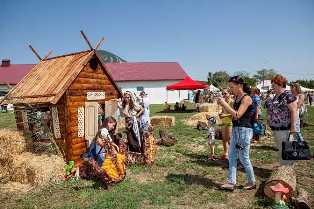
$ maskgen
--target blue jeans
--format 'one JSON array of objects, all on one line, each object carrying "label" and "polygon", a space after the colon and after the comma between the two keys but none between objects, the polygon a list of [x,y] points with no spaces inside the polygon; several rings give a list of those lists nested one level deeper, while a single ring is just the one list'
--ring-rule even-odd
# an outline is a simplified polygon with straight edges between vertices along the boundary
[{"label": "blue jeans", "polygon": [[[250,142],[252,138],[253,134],[253,130],[251,128],[241,127],[233,127],[232,130],[232,135],[230,144],[229,149],[229,163],[228,182],[232,184],[236,184],[237,161],[238,155],[242,164],[244,167],[247,178],[248,183],[255,183],[255,178],[253,168],[251,162],[249,158],[250,146]],[[243,149],[242,150],[235,147],[237,143],[241,145]]]}]

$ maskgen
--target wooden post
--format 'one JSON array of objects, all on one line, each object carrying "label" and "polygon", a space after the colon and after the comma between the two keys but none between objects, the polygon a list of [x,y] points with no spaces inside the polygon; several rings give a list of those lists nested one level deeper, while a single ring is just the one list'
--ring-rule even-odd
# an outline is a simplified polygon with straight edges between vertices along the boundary
[{"label": "wooden post", "polygon": [[53,50],[49,50],[49,51],[42,60],[45,60],[51,55],[52,51]]},{"label": "wooden post", "polygon": [[93,49],[93,48],[91,44],[86,36],[83,31],[82,29],[80,32],[86,42],[90,48],[92,51]]},{"label": "wooden post", "polygon": [[40,62],[42,59],[40,56],[33,47],[29,44],[28,45],[29,47],[35,55],[39,60]]},{"label": "wooden post", "polygon": [[103,36],[98,42],[95,47],[95,50],[97,50],[101,45],[105,39]]}]

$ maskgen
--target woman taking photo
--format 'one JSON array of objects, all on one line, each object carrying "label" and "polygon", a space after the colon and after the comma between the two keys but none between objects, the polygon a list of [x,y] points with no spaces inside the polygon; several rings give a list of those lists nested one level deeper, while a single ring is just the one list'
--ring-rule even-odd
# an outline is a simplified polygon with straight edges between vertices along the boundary
[{"label": "woman taking photo", "polygon": [[247,178],[247,185],[243,188],[249,190],[256,188],[255,182],[255,178],[253,168],[249,156],[250,142],[252,138],[253,134],[252,126],[253,118],[253,109],[252,100],[250,96],[247,87],[242,78],[238,76],[234,76],[229,79],[229,85],[231,92],[235,95],[233,106],[232,108],[223,98],[219,98],[218,102],[228,113],[232,115],[232,124],[233,124],[231,141],[229,148],[229,161],[228,182],[220,187],[223,189],[234,190],[236,183],[237,161],[238,153],[241,162],[244,167]]},{"label": "woman taking photo", "polygon": [[296,132],[297,105],[297,98],[292,94],[288,91],[286,91],[287,79],[281,75],[277,75],[271,80],[272,84],[272,88],[275,95],[273,98],[268,100],[266,104],[268,117],[268,122],[270,127],[272,131],[273,137],[278,149],[278,157],[281,165],[290,164],[292,161],[282,160],[282,142],[287,140],[291,131],[292,133]]}]

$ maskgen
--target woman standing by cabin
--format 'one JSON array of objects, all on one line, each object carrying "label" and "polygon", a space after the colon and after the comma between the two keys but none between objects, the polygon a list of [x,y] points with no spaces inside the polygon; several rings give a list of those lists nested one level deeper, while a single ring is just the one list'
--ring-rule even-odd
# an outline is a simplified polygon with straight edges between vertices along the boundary
[{"label": "woman standing by cabin", "polygon": [[137,152],[144,152],[143,139],[140,126],[139,119],[142,114],[144,110],[143,109],[140,105],[136,103],[136,100],[134,96],[131,92],[125,92],[122,99],[122,102],[119,102],[118,104],[120,111],[122,117],[125,117],[126,128],[127,130],[128,148],[130,151]]}]

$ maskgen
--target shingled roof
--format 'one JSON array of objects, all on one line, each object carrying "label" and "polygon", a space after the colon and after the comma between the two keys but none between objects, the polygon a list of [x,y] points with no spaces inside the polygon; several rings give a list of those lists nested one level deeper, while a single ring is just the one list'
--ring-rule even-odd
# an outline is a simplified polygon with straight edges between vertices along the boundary
[{"label": "shingled roof", "polygon": [[[7,95],[4,100],[5,103],[14,103],[12,104],[21,103],[25,104],[40,103],[49,103],[56,104],[61,97],[65,92],[91,58],[95,55],[98,57],[94,50],[92,51],[86,51],[50,58],[46,60],[43,60],[32,68],[32,69]],[[117,89],[119,88],[114,84]],[[110,78],[112,76],[108,75]]]}]

